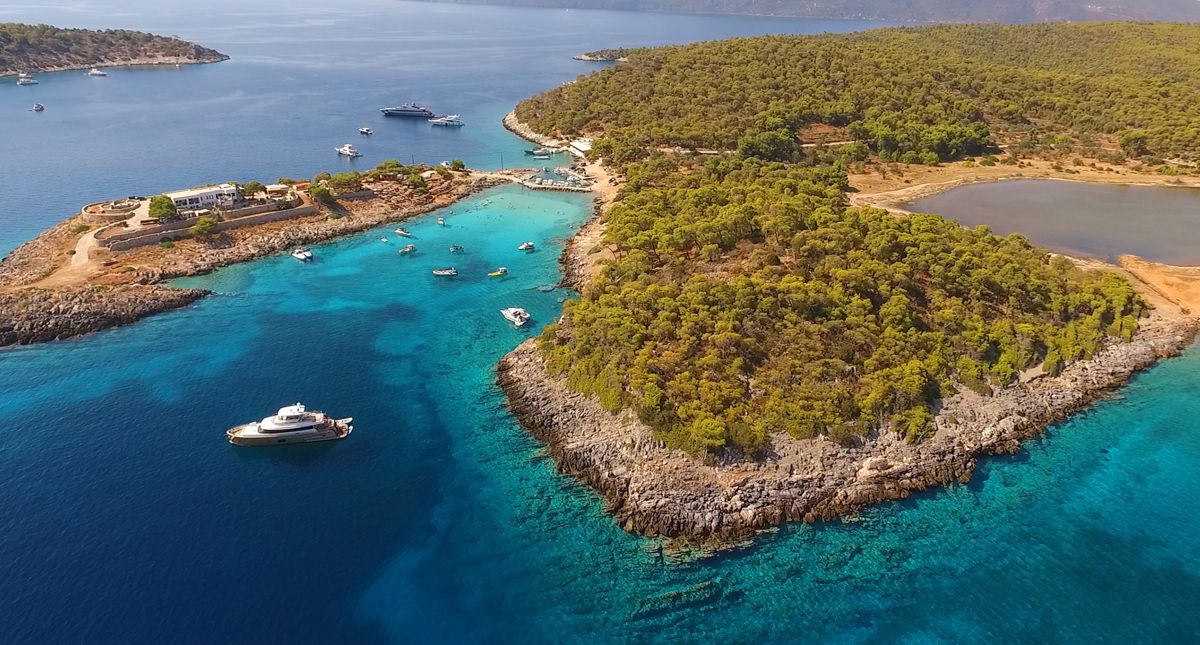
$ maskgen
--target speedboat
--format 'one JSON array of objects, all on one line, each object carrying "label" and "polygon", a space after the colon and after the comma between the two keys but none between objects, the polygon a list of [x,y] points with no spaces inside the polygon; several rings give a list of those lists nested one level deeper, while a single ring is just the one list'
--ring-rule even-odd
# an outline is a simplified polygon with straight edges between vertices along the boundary
[{"label": "speedboat", "polygon": [[512,307],[499,310],[503,317],[519,327],[526,325],[529,322],[531,318],[527,311],[521,308]]},{"label": "speedboat", "polygon": [[386,243],[388,242],[388,238],[386,237],[381,237],[379,242]]},{"label": "speedboat", "polygon": [[358,129],[358,132],[363,135],[372,135],[373,133],[372,129],[367,127],[363,127]]},{"label": "speedboat", "polygon": [[445,222],[444,218],[440,217],[438,217],[436,221],[437,224],[441,226],[445,226]]},{"label": "speedboat", "polygon": [[362,154],[350,144],[347,143],[335,148],[339,155],[351,157],[358,157]]},{"label": "speedboat", "polygon": [[526,251],[531,251],[535,250],[535,246],[533,242],[527,241],[520,244],[517,248],[517,250]]},{"label": "speedboat", "polygon": [[416,251],[416,246],[413,244],[409,244],[399,249],[398,254],[410,254]]},{"label": "speedboat", "polygon": [[36,112],[40,112],[44,111],[45,107],[42,103],[35,103],[29,110]]},{"label": "speedboat", "polygon": [[412,237],[412,234],[406,229],[401,227],[396,229],[395,232],[398,235],[405,237]]},{"label": "speedboat", "polygon": [[312,261],[313,257],[313,254],[308,248],[302,247],[298,247],[291,252],[292,257],[302,262]]},{"label": "speedboat", "polygon": [[464,247],[457,245],[451,245],[448,250],[452,253],[460,253],[464,251]]},{"label": "speedboat", "polygon": [[280,408],[276,415],[264,418],[260,421],[236,426],[226,431],[229,443],[246,446],[261,446],[324,441],[338,439],[343,439],[349,435],[354,428],[350,424],[353,418],[334,419],[319,411],[307,411],[302,403]]},{"label": "speedboat", "polygon": [[38,84],[38,81],[30,75],[26,73],[19,73],[16,82],[17,85],[34,85]]},{"label": "speedboat", "polygon": [[448,115],[440,117],[431,119],[428,121],[432,124],[430,125],[448,127],[463,127],[465,124],[458,115]]},{"label": "speedboat", "polygon": [[433,275],[443,277],[451,277],[459,275],[457,271],[454,267],[446,267],[448,268],[435,269],[432,271]]},{"label": "speedboat", "polygon": [[106,72],[96,67],[92,67],[86,74],[87,76],[96,77],[101,77],[108,76]]},{"label": "speedboat", "polygon": [[507,275],[508,271],[506,267],[499,267],[498,269],[488,273],[489,277],[501,277]]},{"label": "speedboat", "polygon": [[526,155],[533,155],[538,157],[547,156],[553,154],[558,151],[554,149],[546,147],[541,147],[537,148],[524,150]]}]

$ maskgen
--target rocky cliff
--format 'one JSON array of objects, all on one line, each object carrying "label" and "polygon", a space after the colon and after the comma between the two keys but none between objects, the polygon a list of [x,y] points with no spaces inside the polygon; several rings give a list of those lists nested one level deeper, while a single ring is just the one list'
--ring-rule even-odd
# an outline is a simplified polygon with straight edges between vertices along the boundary
[{"label": "rocky cliff", "polygon": [[707,461],[665,448],[633,414],[604,411],[595,397],[575,393],[559,378],[548,376],[534,340],[527,341],[505,357],[498,367],[498,382],[507,394],[511,409],[534,436],[544,442],[562,472],[580,479],[603,495],[607,509],[624,529],[652,536],[677,537],[703,544],[728,544],[785,521],[829,519],[853,513],[868,504],[907,497],[910,493],[955,481],[968,482],[980,455],[1017,452],[1021,441],[1040,434],[1046,426],[1082,408],[1163,357],[1174,355],[1195,337],[1197,322],[1155,314],[1130,343],[1110,342],[1091,360],[1069,365],[1059,377],[1045,377],[1005,389],[988,398],[966,390],[942,402],[935,436],[917,444],[908,444],[891,433],[882,433],[855,447],[843,447],[825,439],[797,440],[783,433],[773,436],[765,459],[747,462],[734,455],[721,455]]}]

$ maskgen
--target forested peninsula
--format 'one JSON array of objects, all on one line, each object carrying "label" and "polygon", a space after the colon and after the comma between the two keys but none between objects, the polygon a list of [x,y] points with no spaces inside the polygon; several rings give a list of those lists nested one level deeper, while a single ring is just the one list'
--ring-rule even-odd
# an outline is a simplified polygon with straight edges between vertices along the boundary
[{"label": "forested peninsula", "polygon": [[106,30],[66,29],[45,25],[34,25],[15,23],[0,23],[0,76],[35,72],[85,68],[97,66],[144,64],[174,64],[207,63],[225,61],[229,57],[217,51],[175,38],[128,30]]},{"label": "forested peninsula", "polygon": [[1112,0],[1102,3],[1093,3],[1086,0],[924,0],[917,2],[896,2],[892,0],[528,0],[425,0],[440,2],[550,8],[636,10],[682,13],[739,14],[794,17],[862,19],[904,22],[1009,22],[1137,20],[1188,21],[1200,20],[1200,6],[1192,0]]},{"label": "forested peninsula", "polygon": [[[599,489],[624,527],[653,534],[727,538],[788,519],[831,517],[876,501],[970,476],[976,455],[1007,450],[1192,339],[1195,321],[1155,310],[1119,271],[1087,270],[1035,247],[1020,235],[997,237],[984,228],[967,229],[936,216],[847,207],[848,173],[866,164],[913,163],[932,165],[968,158],[984,164],[1021,163],[1021,155],[1058,154],[1067,149],[1146,169],[1185,172],[1163,160],[1200,157],[1200,26],[1112,23],[1091,25],[951,26],[893,29],[840,36],[750,38],[636,52],[626,62],[520,103],[517,119],[547,137],[596,136],[593,152],[625,179],[616,203],[602,215],[603,245],[613,256],[536,343],[506,357],[499,377],[518,416],[551,447],[561,466]],[[688,147],[724,150],[717,154],[687,154]]]}]

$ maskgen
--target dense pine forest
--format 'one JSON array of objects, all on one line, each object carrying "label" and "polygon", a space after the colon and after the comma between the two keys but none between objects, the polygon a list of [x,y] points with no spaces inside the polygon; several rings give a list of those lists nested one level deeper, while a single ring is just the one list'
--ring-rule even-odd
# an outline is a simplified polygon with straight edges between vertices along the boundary
[{"label": "dense pine forest", "polygon": [[1131,152],[1195,159],[1200,156],[1200,25],[1107,23],[1075,25],[963,25],[879,30],[846,35],[761,37],[637,51],[628,62],[520,103],[517,113],[521,120],[544,132],[604,132],[635,143],[731,148],[758,138],[781,158],[795,153],[788,134],[821,124],[844,129],[844,136],[858,138],[886,154],[935,154],[944,159],[977,151],[996,129],[1080,137],[1103,136],[1137,142]]},{"label": "dense pine forest", "polygon": [[[604,216],[607,243],[618,253],[539,341],[549,368],[611,408],[631,407],[671,445],[699,451],[733,445],[754,452],[777,432],[849,442],[879,430],[917,441],[931,433],[935,401],[965,387],[985,394],[1014,383],[1025,369],[1056,374],[1066,363],[1091,356],[1108,337],[1131,338],[1147,307],[1124,279],[1112,273],[1083,271],[1016,236],[997,237],[984,228],[967,229],[934,215],[896,216],[880,210],[846,207],[847,167],[868,155],[917,150],[944,158],[970,154],[989,143],[989,120],[997,117],[1065,132],[1145,130],[1145,145],[1164,152],[1195,152],[1194,95],[1195,54],[1172,46],[1197,41],[1195,28],[1153,25],[1052,26],[1024,27],[945,27],[880,31],[848,37],[760,38],[648,51],[618,66],[522,103],[518,113],[545,133],[603,133],[594,150],[627,178],[618,201]],[[796,148],[796,133],[816,122],[841,124],[863,143],[816,151]],[[661,152],[656,145],[683,141],[738,146],[738,153],[706,157]]]},{"label": "dense pine forest", "polygon": [[47,69],[76,67],[125,62],[140,59],[167,58],[201,62],[211,62],[226,59],[220,52],[177,39],[129,30],[104,30],[64,29],[46,25],[32,25],[16,23],[0,23],[0,75],[39,71]]}]

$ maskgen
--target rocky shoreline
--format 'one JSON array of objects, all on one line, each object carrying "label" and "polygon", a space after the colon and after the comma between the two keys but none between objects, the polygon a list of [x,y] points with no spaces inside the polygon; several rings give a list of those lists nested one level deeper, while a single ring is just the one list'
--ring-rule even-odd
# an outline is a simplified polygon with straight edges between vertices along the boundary
[{"label": "rocky shoreline", "polygon": [[908,497],[912,492],[969,480],[980,456],[1017,452],[1021,441],[1040,435],[1049,424],[1060,421],[1118,387],[1160,359],[1178,354],[1196,335],[1198,324],[1193,320],[1154,313],[1131,342],[1109,342],[1092,360],[1073,363],[1057,377],[1043,377],[1002,390],[989,398],[967,390],[944,400],[936,418],[937,432],[932,438],[911,446],[890,432],[874,437],[855,447],[844,447],[823,438],[801,441],[786,435],[773,436],[766,459],[748,463],[729,453],[708,463],[679,451],[666,449],[631,412],[612,413],[601,408],[598,398],[570,390],[562,378],[548,376],[534,339],[527,341],[502,359],[496,373],[514,414],[535,437],[544,442],[562,472],[580,480],[602,495],[606,509],[626,531],[684,540],[713,548],[736,543],[781,522],[828,520],[853,514],[868,504]]},{"label": "rocky shoreline", "polygon": [[301,219],[277,222],[228,232],[205,242],[185,240],[168,249],[152,246],[122,253],[120,259],[121,270],[97,277],[85,284],[44,287],[36,286],[52,272],[59,257],[53,250],[62,244],[79,218],[70,218],[13,251],[0,265],[0,347],[58,340],[132,323],[147,316],[185,306],[211,293],[206,290],[173,288],[159,283],[164,280],[207,273],[215,269],[280,253],[296,246],[314,244],[365,231],[376,226],[417,216],[453,203],[473,193],[504,182],[494,179],[468,177],[464,182],[445,182],[431,187],[428,193],[418,194],[397,182],[378,182],[372,189],[352,198],[339,200],[340,217],[328,217],[326,212]]}]

